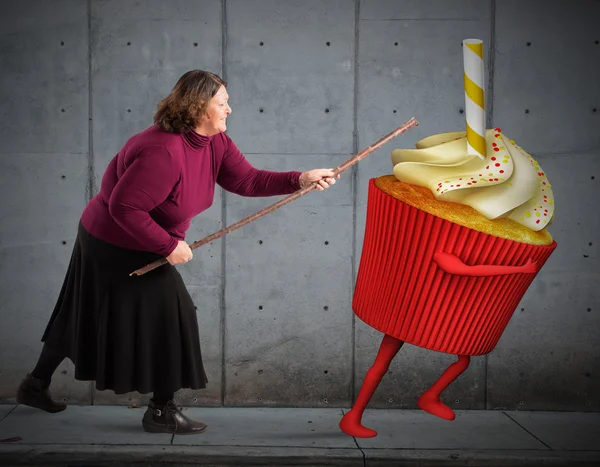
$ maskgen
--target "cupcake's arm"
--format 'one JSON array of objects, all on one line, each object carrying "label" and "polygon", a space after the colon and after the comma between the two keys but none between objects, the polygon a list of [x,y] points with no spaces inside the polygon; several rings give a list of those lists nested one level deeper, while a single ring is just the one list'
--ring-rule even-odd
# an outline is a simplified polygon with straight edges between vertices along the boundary
[{"label": "cupcake's arm", "polygon": [[446,272],[457,275],[476,276],[485,276],[502,275],[518,273],[537,273],[538,269],[537,264],[530,259],[522,266],[485,265],[469,266],[465,264],[456,256],[450,253],[436,252],[433,257],[434,261]]}]

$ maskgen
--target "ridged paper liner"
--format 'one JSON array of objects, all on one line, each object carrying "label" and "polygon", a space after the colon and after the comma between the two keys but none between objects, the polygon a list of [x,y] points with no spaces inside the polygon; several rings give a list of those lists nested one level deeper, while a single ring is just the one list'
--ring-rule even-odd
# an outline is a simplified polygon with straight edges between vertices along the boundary
[{"label": "ridged paper liner", "polygon": [[488,235],[456,224],[412,207],[385,193],[375,186],[373,177],[369,182],[366,228],[362,253],[353,300],[353,309],[356,315],[368,325],[384,333],[423,348],[460,355],[483,355],[494,349],[519,302],[536,275],[532,273],[517,273],[497,276],[475,277],[456,275],[444,272],[433,260],[434,252],[453,253],[467,265],[491,265],[522,266],[531,258],[541,268],[556,247],[556,242],[548,246],[531,245]]}]

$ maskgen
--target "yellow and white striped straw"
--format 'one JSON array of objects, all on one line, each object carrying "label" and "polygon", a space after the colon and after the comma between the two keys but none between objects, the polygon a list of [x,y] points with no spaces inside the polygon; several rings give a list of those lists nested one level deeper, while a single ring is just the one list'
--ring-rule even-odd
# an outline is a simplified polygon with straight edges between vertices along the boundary
[{"label": "yellow and white striped straw", "polygon": [[464,83],[466,107],[465,111],[466,117],[467,153],[470,155],[476,155],[482,159],[486,158],[486,143],[485,139],[486,129],[485,103],[484,100],[484,73],[483,50],[483,41],[476,39],[465,39],[463,43],[464,77]]}]

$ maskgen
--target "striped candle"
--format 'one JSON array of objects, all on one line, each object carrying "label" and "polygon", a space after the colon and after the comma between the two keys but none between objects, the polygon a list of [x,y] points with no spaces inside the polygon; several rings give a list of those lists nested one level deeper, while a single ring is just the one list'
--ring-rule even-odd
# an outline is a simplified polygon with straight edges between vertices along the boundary
[{"label": "striped candle", "polygon": [[483,50],[483,42],[478,39],[465,39],[463,43],[464,79],[464,83],[466,107],[466,119],[467,153],[470,155],[475,155],[484,160],[486,156],[486,143],[485,139],[486,125],[484,94],[484,73]]}]

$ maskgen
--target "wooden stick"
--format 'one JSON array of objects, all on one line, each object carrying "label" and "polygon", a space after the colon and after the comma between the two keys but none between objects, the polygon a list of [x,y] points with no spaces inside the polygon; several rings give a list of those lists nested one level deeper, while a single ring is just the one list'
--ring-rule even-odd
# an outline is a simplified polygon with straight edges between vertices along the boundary
[{"label": "wooden stick", "polygon": [[[310,185],[301,189],[281,200],[249,216],[202,239],[191,244],[190,249],[195,249],[240,228],[245,225],[264,216],[306,194],[315,189],[317,185],[317,181]],[[334,169],[334,177],[343,172],[399,135],[419,124],[415,118],[412,118],[401,126],[347,161]],[[136,275],[140,276],[148,272],[168,263],[167,258],[161,258],[131,273],[130,276]]]}]

